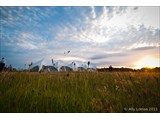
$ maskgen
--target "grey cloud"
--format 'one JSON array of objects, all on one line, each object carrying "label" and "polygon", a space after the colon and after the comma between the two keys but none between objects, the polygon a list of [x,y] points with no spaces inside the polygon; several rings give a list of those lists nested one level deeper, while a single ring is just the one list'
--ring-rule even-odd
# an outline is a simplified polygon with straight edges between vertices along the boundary
[{"label": "grey cloud", "polygon": [[122,52],[120,53],[111,53],[113,54],[110,53],[106,54],[108,53],[104,54],[97,54],[90,57],[88,59],[94,60],[98,60],[106,58],[110,58],[113,57],[111,58],[115,57],[119,57],[128,56],[130,54],[128,53],[127,53],[123,52],[125,53]]},{"label": "grey cloud", "polygon": [[93,60],[96,60],[105,58],[109,57],[109,55],[103,54],[97,54],[99,55],[94,55],[89,58],[89,59]]},{"label": "grey cloud", "polygon": [[156,49],[158,47],[152,46],[149,46],[145,47],[140,47],[132,49],[130,50],[135,51],[143,51],[147,50]]},{"label": "grey cloud", "polygon": [[130,47],[134,44],[146,44],[150,46],[157,46],[159,42],[159,36],[158,32],[160,32],[160,28],[159,30],[152,30],[149,28],[147,28],[142,25],[142,26],[139,27],[139,29],[134,28],[133,26],[129,26],[126,30],[120,29],[122,30],[118,31],[112,35],[110,36],[109,40],[105,43],[103,43],[103,44],[99,46],[107,50],[114,50],[112,51],[117,50],[126,49]]}]

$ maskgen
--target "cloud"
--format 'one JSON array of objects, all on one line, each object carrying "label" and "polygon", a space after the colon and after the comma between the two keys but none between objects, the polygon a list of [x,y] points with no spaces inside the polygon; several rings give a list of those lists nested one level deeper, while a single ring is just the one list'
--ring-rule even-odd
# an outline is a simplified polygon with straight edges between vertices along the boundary
[{"label": "cloud", "polygon": [[94,55],[89,58],[89,59],[94,60],[102,59],[105,58],[110,57],[108,55],[104,54],[97,54],[99,55]]},{"label": "cloud", "polygon": [[[131,20],[126,22],[131,23],[124,26],[122,26],[123,20],[126,18],[123,16],[130,16],[128,11],[136,12],[138,15],[137,11],[140,9],[132,7],[130,8],[123,7],[125,8],[110,8],[104,7],[99,17],[97,16],[93,19],[94,13],[96,16],[96,7],[91,7],[90,15],[87,16],[93,16],[90,18],[91,17],[86,17],[85,21],[76,24],[68,23],[62,24],[57,30],[57,32],[55,38],[51,43],[56,44],[57,48],[62,49],[70,49],[73,51],[77,51],[71,55],[76,56],[80,56],[87,60],[87,59],[91,59],[94,62],[98,60],[101,63],[99,60],[104,59],[112,59],[117,58],[116,60],[125,56],[125,58],[130,56],[131,58],[137,57],[132,55],[127,55],[127,54],[123,52],[131,49],[135,49],[139,46],[140,47],[149,46],[153,46],[153,47],[158,45],[159,33],[158,35],[159,29],[151,27],[148,27],[143,24],[144,22],[143,20],[136,23],[132,24]],[[103,54],[103,52],[109,52],[109,53],[113,52],[117,52],[120,54]],[[124,19],[120,22],[119,23],[119,19],[123,19],[122,18]],[[133,19],[137,18],[134,16],[132,16]],[[112,20],[115,20],[115,25]],[[77,28],[81,26],[81,29]],[[99,54],[94,55],[96,54],[95,53],[101,53]],[[109,13],[111,15],[106,15]],[[121,54],[118,52],[122,52],[122,53]],[[116,20],[115,18],[117,15]],[[123,58],[122,61],[124,61]],[[88,15],[83,15],[86,16]],[[141,48],[144,49],[146,48]]]},{"label": "cloud", "polygon": [[20,49],[32,49],[30,50],[39,49],[45,49],[46,48],[46,44],[44,40],[42,39],[40,35],[38,35],[34,34],[34,35],[31,33],[26,33],[22,32],[24,33],[19,34],[17,39],[17,43],[16,44],[18,48],[18,46],[22,48]]},{"label": "cloud", "polygon": [[124,57],[129,56],[129,53],[124,52],[120,52],[118,53],[108,53],[98,54],[97,52],[97,54],[90,57],[88,59],[94,60],[105,59],[117,57],[122,57],[126,56]]},{"label": "cloud", "polygon": [[16,44],[19,46],[24,49],[29,49],[34,50],[32,49],[37,49],[37,47],[33,44],[29,42],[23,40],[18,43]]},{"label": "cloud", "polygon": [[140,47],[132,49],[134,51],[140,51],[149,50],[157,48],[158,47],[148,46],[146,47]]},{"label": "cloud", "polygon": [[[63,33],[61,37],[63,38],[65,37],[68,39],[76,39],[77,41],[90,42],[91,44],[100,43],[105,43],[105,44],[114,42],[115,41],[116,41],[115,44],[119,42],[122,43],[120,42],[132,43],[137,41],[138,42],[143,39],[142,43],[143,42],[148,42],[149,44],[149,39],[151,40],[152,38],[152,42],[155,42],[157,43],[158,34],[159,30],[157,30],[157,34],[156,37],[153,33],[155,32],[155,29],[151,30],[153,28],[148,27],[148,25],[145,26],[143,19],[142,20],[134,23],[132,22],[136,17],[136,16],[138,13],[131,17],[132,18],[134,19],[129,19],[129,20],[125,17],[129,17],[132,14],[128,12],[133,12],[133,9],[129,8],[128,9],[124,8],[113,8],[110,10],[110,14],[113,14],[113,18],[112,16],[108,21],[108,17],[109,17],[107,14],[109,10],[108,11],[106,7],[104,7],[103,13],[99,18],[93,19],[92,18],[90,19],[88,18],[85,20],[81,30],[77,31],[76,31],[77,29],[75,25],[73,24],[68,25],[70,26],[65,26],[61,28],[60,32]],[[92,7],[91,15],[93,16],[93,9]],[[157,16],[153,18],[154,19],[158,18],[157,17]],[[124,11],[122,12],[117,12],[119,11]],[[75,28],[76,30],[75,30],[71,28]],[[153,40],[153,39],[157,39],[154,41]],[[142,13],[141,18],[143,15]],[[143,7],[145,8],[144,10],[147,8]],[[153,27],[155,26],[150,26]],[[126,23],[127,21],[127,25]]]},{"label": "cloud", "polygon": [[[2,51],[3,55],[9,56],[10,54],[4,51],[9,49],[12,53],[12,55],[17,56],[18,54],[19,59],[26,61],[35,61],[44,57],[48,59],[52,58],[57,59],[62,59],[68,61],[68,62],[73,60],[82,61],[86,61],[90,60],[98,65],[104,66],[108,64],[122,65],[131,65],[132,61],[137,60],[137,55],[142,55],[153,54],[157,57],[157,48],[159,45],[159,34],[160,30],[159,25],[159,12],[158,7],[98,7],[92,6],[94,7],[0,7],[2,15],[1,23],[2,32],[1,30]],[[71,53],[64,57],[64,51],[71,50]]]}]

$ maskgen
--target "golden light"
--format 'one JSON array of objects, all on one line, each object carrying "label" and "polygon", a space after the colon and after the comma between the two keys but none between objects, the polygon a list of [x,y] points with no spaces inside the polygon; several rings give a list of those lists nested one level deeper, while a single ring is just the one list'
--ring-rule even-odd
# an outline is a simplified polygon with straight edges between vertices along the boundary
[{"label": "golden light", "polygon": [[159,59],[154,57],[149,56],[145,56],[147,57],[144,57],[137,62],[135,64],[135,68],[139,69],[140,68],[146,67],[150,68],[159,67]]}]

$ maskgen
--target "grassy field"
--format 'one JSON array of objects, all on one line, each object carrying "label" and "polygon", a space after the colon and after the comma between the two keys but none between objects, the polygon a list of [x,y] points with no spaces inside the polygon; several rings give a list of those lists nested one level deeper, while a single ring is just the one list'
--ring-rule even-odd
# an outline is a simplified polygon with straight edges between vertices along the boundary
[{"label": "grassy field", "polygon": [[53,73],[39,73],[17,72],[12,72],[8,73],[3,71],[0,75],[0,112],[35,112],[58,112],[62,113],[65,112],[69,113],[78,112],[137,112],[160,112],[160,74],[155,72],[75,72],[65,73],[61,72]]}]

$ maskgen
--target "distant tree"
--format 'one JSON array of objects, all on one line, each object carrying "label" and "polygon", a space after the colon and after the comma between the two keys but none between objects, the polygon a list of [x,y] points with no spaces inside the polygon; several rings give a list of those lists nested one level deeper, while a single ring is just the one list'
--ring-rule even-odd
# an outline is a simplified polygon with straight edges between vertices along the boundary
[{"label": "distant tree", "polygon": [[5,70],[5,63],[6,65],[5,61],[6,63],[5,58],[1,58],[3,59],[0,61],[0,70],[1,72],[4,68]]},{"label": "distant tree", "polygon": [[109,71],[112,71],[113,69],[114,68],[110,65],[109,67]]},{"label": "distant tree", "polygon": [[153,69],[147,67],[143,67],[142,69],[141,67],[141,71],[145,72],[149,72]]},{"label": "distant tree", "polygon": [[157,67],[153,68],[153,71],[156,72],[160,72],[160,67]]}]

